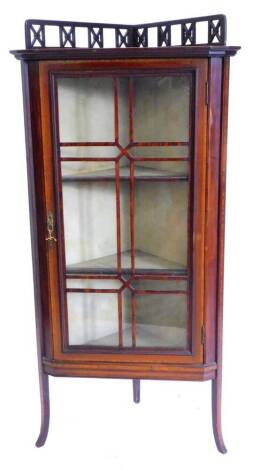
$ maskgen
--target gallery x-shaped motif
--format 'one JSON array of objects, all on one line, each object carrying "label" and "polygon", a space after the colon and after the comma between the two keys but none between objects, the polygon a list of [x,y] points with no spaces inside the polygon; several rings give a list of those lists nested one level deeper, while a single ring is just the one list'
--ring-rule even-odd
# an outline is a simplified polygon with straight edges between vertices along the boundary
[{"label": "gallery x-shaped motif", "polygon": [[70,27],[69,31],[66,30],[64,26],[60,28],[61,36],[61,46],[64,47],[65,47],[68,42],[73,47],[75,47],[74,35],[74,31],[73,27]]},{"label": "gallery x-shaped motif", "polygon": [[183,40],[184,44],[186,44],[188,40],[189,40],[192,45],[194,43],[195,35],[195,23],[191,23],[188,27],[187,24],[183,24]]},{"label": "gallery x-shaped motif", "polygon": [[221,40],[221,36],[220,31],[221,25],[219,20],[216,25],[211,21],[210,29],[211,43],[216,37],[220,43]]},{"label": "gallery x-shaped motif", "polygon": [[137,30],[137,42],[138,46],[142,45],[143,47],[147,46],[147,32],[146,28],[143,28],[142,32],[141,30]]},{"label": "gallery x-shaped motif", "polygon": [[44,34],[44,26],[42,25],[40,25],[37,31],[35,29],[33,25],[32,25],[30,29],[32,31],[33,35],[33,40],[31,44],[31,47],[33,47],[36,42],[37,40],[41,46],[44,47],[45,47]]},{"label": "gallery x-shaped motif", "polygon": [[157,45],[162,46],[164,43],[167,47],[168,46],[171,44],[171,29],[169,25],[165,25],[167,26],[163,26],[159,27],[159,44]]},{"label": "gallery x-shaped motif", "polygon": [[90,36],[92,35],[93,40],[91,41],[90,39],[90,47],[92,48],[96,43],[100,46],[98,47],[103,47],[102,40],[102,31],[100,27],[97,32],[92,28],[89,29],[90,35]]},{"label": "gallery x-shaped motif", "polygon": [[128,44],[128,30],[124,33],[119,29],[117,29],[117,46],[120,47],[124,44],[125,45],[127,46]]}]

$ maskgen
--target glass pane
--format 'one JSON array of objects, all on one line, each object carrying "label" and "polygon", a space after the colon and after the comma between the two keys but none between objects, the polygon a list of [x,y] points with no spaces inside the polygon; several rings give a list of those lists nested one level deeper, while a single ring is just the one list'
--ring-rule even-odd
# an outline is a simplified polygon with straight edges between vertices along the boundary
[{"label": "glass pane", "polygon": [[165,176],[163,177],[169,176],[173,177],[174,176],[182,176],[187,177],[189,173],[189,162],[170,162],[168,161],[162,162],[161,161],[157,162],[153,161],[151,162],[142,161],[135,163],[135,176],[137,177],[140,172],[148,174],[151,176]]},{"label": "glass pane", "polygon": [[137,157],[154,158],[188,158],[189,150],[188,145],[172,146],[167,146],[163,145],[157,146],[146,146],[148,145],[142,146],[133,146],[129,149],[129,153],[133,156]]},{"label": "glass pane", "polygon": [[147,294],[145,295],[136,295],[136,347],[160,347],[180,349],[187,349],[187,296],[183,294],[178,295],[168,294]]},{"label": "glass pane", "polygon": [[187,238],[188,210],[188,182],[162,182],[149,184],[145,182],[138,181],[135,185],[135,247],[138,253],[136,260],[136,268],[157,269],[167,269],[180,272],[184,271],[187,267],[187,250],[188,242]]},{"label": "glass pane", "polygon": [[[94,179],[107,178],[115,179],[115,163],[111,161],[91,161],[81,161],[77,162],[65,161],[61,163],[62,177],[65,182],[68,177],[72,177],[80,180],[86,178]],[[187,179],[189,171],[189,162],[156,162],[152,161],[148,162],[136,162],[134,168],[134,179],[151,179],[183,176],[184,179]],[[120,159],[120,180],[130,180],[130,171],[129,160],[125,159]]]},{"label": "glass pane", "polygon": [[117,294],[109,293],[75,293],[69,292],[67,295],[68,319],[69,345],[87,345],[87,344],[95,346],[118,346],[118,315]]},{"label": "glass pane", "polygon": [[119,141],[122,147],[126,147],[129,142],[129,94],[129,78],[119,78],[117,83],[118,83],[118,102],[119,124]]},{"label": "glass pane", "polygon": [[100,179],[104,177],[110,175],[113,179],[115,176],[115,163],[110,161],[106,162],[106,161],[101,162],[93,161],[92,162],[88,161],[71,162],[67,161],[66,163],[65,161],[61,163],[62,179],[64,182],[73,180],[80,181],[86,179],[90,180],[93,179]]},{"label": "glass pane", "polygon": [[60,142],[94,142],[99,141],[101,142],[114,141],[114,97],[113,78],[87,77],[83,78],[58,78],[58,85],[59,120]]},{"label": "glass pane", "polygon": [[129,290],[130,289],[124,289],[122,293],[122,317],[123,335],[122,333],[123,339],[123,346],[129,348],[131,348],[133,343],[132,340],[132,322],[131,301],[131,294]]},{"label": "glass pane", "polygon": [[180,76],[174,75],[159,77],[142,77],[134,78],[134,141],[183,141],[188,141],[189,137],[189,112],[190,90],[190,75],[185,74]]},{"label": "glass pane", "polygon": [[60,148],[60,156],[66,158],[97,158],[95,159],[104,158],[115,158],[119,153],[119,149],[115,146],[109,146],[93,145],[91,146],[64,146]]},{"label": "glass pane", "polygon": [[[95,181],[83,182],[71,181],[63,184],[63,209],[65,244],[65,253],[67,269],[69,272],[76,271],[81,271],[87,268],[99,269],[105,267],[104,257],[110,256],[117,251],[116,238],[116,208],[114,192],[114,183],[105,181],[93,182]],[[110,263],[112,268],[116,268],[116,255]]]},{"label": "glass pane", "polygon": [[121,288],[122,287],[122,283],[120,280],[116,279],[92,279],[76,279],[68,278],[66,282],[67,288],[67,289],[71,288],[92,289],[102,290],[103,289],[113,289],[117,290]]},{"label": "glass pane", "polygon": [[[130,284],[134,291],[134,305],[131,299],[132,295],[130,291],[126,288],[123,292],[123,343],[124,347],[142,347],[146,348],[153,347],[159,348],[186,349],[188,345],[187,342],[187,324],[188,320],[187,291],[187,281],[183,281],[143,279],[132,279]],[[135,321],[133,321],[133,308],[134,312]]]},{"label": "glass pane", "polygon": [[187,281],[181,281],[166,280],[166,279],[161,281],[152,279],[144,279],[140,278],[142,279],[134,279],[131,281],[131,285],[134,289],[138,291],[141,290],[170,291],[183,291],[187,292]]}]

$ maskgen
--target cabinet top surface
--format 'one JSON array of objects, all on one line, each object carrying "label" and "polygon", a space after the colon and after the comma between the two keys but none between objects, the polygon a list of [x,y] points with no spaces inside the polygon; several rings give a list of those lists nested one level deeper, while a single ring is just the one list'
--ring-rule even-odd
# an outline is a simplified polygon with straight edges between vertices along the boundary
[{"label": "cabinet top surface", "polygon": [[73,49],[53,48],[39,48],[19,50],[14,50],[10,52],[18,59],[27,61],[56,60],[71,60],[94,59],[120,59],[143,58],[181,58],[186,57],[190,58],[207,57],[218,57],[231,56],[235,55],[240,48],[239,46],[186,46],[172,47],[168,48],[157,48],[138,49],[134,47],[123,49],[110,48],[100,49],[78,48]]},{"label": "cabinet top surface", "polygon": [[226,15],[213,15],[208,16],[134,25],[78,22],[43,20],[30,19],[25,22],[25,37],[26,49],[10,51],[17,59],[28,60],[59,60],[109,58],[156,58],[197,57],[218,57],[235,55],[240,47],[234,46],[226,46]]}]

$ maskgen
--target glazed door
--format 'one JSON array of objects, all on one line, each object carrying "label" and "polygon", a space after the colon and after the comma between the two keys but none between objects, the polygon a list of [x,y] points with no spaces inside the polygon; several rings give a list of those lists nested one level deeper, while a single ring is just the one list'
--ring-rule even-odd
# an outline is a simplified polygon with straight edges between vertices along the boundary
[{"label": "glazed door", "polygon": [[128,65],[108,64],[79,64],[47,68],[48,88],[51,98],[51,106],[55,200],[55,208],[48,213],[52,236],[57,237],[57,243],[49,241],[49,257],[56,259],[59,282],[53,291],[54,298],[59,297],[58,313],[53,313],[59,349],[73,355],[97,354],[140,355],[164,354],[170,362],[180,357],[183,362],[202,361],[201,331],[203,310],[203,242],[205,139],[205,91],[206,69],[205,60],[156,61],[155,62],[129,61]]}]

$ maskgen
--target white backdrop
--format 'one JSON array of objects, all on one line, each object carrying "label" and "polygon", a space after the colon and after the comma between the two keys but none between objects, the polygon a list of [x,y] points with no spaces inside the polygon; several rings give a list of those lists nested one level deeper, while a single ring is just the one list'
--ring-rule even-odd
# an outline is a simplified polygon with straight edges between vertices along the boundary
[{"label": "white backdrop", "polygon": [[[23,0],[22,2],[8,1],[1,19],[1,72],[0,76],[1,162],[1,231],[0,257],[1,295],[1,401],[1,441],[0,466],[5,470],[24,468],[78,468],[122,470],[178,468],[213,469],[250,469],[253,465],[251,445],[252,437],[252,380],[253,294],[253,248],[253,215],[252,206],[253,200],[252,107],[252,61],[250,11],[250,1],[233,2],[226,0],[214,0],[208,4],[202,1],[165,2],[161,0],[117,2],[112,0],[89,2],[73,0],[69,2]],[[231,61],[230,100],[229,115],[225,285],[224,342],[223,431],[229,454],[223,456],[216,451],[212,435],[210,383],[164,382],[142,382],[140,405],[132,404],[132,381],[89,379],[50,379],[51,402],[51,427],[45,448],[37,449],[33,446],[39,430],[40,412],[36,354],[33,290],[28,208],[20,65],[7,51],[24,47],[23,20],[30,18],[129,23],[146,22],[205,15],[225,12],[228,20],[228,45],[242,45],[242,50]]]}]

